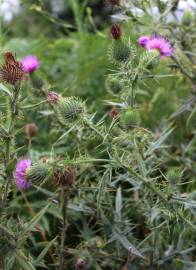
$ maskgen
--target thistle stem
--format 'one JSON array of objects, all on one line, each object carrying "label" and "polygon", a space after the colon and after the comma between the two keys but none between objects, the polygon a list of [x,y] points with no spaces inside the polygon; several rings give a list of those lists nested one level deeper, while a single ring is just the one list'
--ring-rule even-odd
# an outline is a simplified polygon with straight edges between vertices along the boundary
[{"label": "thistle stem", "polygon": [[7,136],[5,139],[5,145],[4,164],[5,176],[4,181],[5,179],[5,185],[3,197],[3,206],[2,208],[4,209],[6,202],[8,194],[10,179],[10,173],[8,168],[10,160],[11,153],[10,149],[11,147],[12,141],[14,141],[13,135],[14,129],[15,120],[17,113],[17,105],[20,87],[21,86],[17,85],[15,87],[14,85],[13,95],[13,99],[11,100],[9,100],[8,113],[7,119],[8,125]]},{"label": "thistle stem", "polygon": [[61,236],[60,251],[60,263],[59,270],[64,270],[65,268],[65,258],[64,254],[65,248],[65,243],[67,227],[67,208],[69,196],[68,191],[65,191],[65,188],[63,188],[61,189],[60,198],[60,208],[63,222],[62,223],[62,232]]}]

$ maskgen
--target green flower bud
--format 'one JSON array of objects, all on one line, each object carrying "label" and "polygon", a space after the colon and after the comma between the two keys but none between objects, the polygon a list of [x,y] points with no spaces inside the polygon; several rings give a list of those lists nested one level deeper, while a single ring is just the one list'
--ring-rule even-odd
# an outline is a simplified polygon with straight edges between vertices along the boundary
[{"label": "green flower bud", "polygon": [[125,43],[126,42],[120,39],[113,41],[112,51],[112,55],[111,55],[113,60],[118,63],[122,63],[127,62],[131,55],[131,49],[129,45]]},{"label": "green flower bud", "polygon": [[190,11],[189,10],[185,10],[182,18],[182,24],[186,26],[189,26],[191,24],[193,17]]},{"label": "green flower bud", "polygon": [[167,180],[172,184],[175,184],[181,180],[182,174],[179,170],[178,168],[171,168],[167,171],[166,176]]},{"label": "green flower bud", "polygon": [[139,115],[137,111],[133,111],[132,109],[129,109],[123,113],[122,114],[121,119],[121,123],[124,125],[122,126],[128,127],[135,126],[139,124]]},{"label": "green flower bud", "polygon": [[108,90],[109,91],[116,94],[117,93],[119,93],[122,89],[122,84],[119,79],[116,78],[111,76],[110,74],[107,78],[105,84],[106,82],[106,87]]},{"label": "green flower bud", "polygon": [[33,182],[31,183],[35,183],[42,182],[44,180],[45,180],[49,173],[49,170],[47,164],[43,163],[39,163],[41,164],[35,164],[29,168],[26,172],[26,178],[27,180],[31,180]]},{"label": "green flower bud", "polygon": [[68,124],[72,124],[78,120],[82,118],[81,117],[84,111],[84,104],[79,98],[75,97],[65,97],[67,98],[60,97],[58,101],[53,106],[55,112],[58,119],[60,123],[64,125]]}]

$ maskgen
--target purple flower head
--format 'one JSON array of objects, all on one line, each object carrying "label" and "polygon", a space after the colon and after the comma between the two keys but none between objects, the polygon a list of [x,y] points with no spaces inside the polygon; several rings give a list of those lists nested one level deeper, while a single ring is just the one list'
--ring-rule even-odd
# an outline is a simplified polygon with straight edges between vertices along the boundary
[{"label": "purple flower head", "polygon": [[24,189],[22,190],[28,189],[31,185],[31,181],[27,180],[26,177],[26,172],[31,166],[31,160],[27,159],[22,159],[17,163],[16,168],[14,172],[14,178],[16,186],[20,189]]},{"label": "purple flower head", "polygon": [[120,26],[116,24],[115,24],[113,25],[112,25],[110,30],[112,37],[116,40],[120,39],[121,35],[122,35],[122,31]]},{"label": "purple flower head", "polygon": [[159,36],[152,36],[148,42],[147,42],[145,46],[148,51],[154,50],[154,49],[158,51],[160,55],[160,56],[165,57],[169,57],[173,54],[174,50],[174,49],[170,43],[166,38]]},{"label": "purple flower head", "polygon": [[39,68],[40,64],[39,61],[36,56],[32,55],[31,55],[24,57],[21,61],[23,68],[24,72],[29,73],[31,73]]},{"label": "purple flower head", "polygon": [[148,43],[151,38],[150,36],[141,36],[137,41],[140,46],[145,47],[147,43]]},{"label": "purple flower head", "polygon": [[47,100],[49,104],[57,103],[59,99],[60,95],[58,93],[51,91],[50,91],[47,96]]}]

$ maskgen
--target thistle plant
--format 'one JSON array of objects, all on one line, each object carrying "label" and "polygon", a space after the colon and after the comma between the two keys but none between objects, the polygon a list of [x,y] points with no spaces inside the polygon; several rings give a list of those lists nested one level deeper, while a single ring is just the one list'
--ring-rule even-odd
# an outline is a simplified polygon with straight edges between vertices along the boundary
[{"label": "thistle plant", "polygon": [[[178,1],[127,1],[107,0],[100,3],[113,12],[111,25],[105,30],[98,30],[92,18],[91,9],[78,1],[70,2],[76,24],[73,28],[57,17],[50,16],[49,9],[42,5],[32,4],[31,9],[43,15],[42,20],[50,20],[50,27],[46,29],[53,37],[59,28],[75,30],[65,36],[56,37],[49,43],[43,38],[33,45],[27,56],[19,51],[5,51],[3,55],[4,61],[0,68],[0,148],[0,246],[0,269],[7,270],[18,269],[22,270],[49,269],[53,270],[102,269],[133,269],[138,270],[171,269],[178,270],[195,268],[195,156],[195,133],[194,129],[195,105],[195,38],[194,31],[195,23],[193,14],[186,11],[177,22],[175,13],[178,6]],[[86,33],[93,26],[95,33]],[[49,32],[55,22],[55,31]],[[153,15],[155,5],[157,14]],[[34,54],[37,49],[39,57]],[[110,65],[106,72],[106,64]],[[77,27],[81,32],[77,34]]]}]

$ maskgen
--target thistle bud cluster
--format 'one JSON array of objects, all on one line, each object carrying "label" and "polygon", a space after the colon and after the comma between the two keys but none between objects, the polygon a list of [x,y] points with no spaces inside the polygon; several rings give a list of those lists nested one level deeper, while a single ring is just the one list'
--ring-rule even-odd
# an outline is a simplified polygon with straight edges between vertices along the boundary
[{"label": "thistle bud cluster", "polygon": [[72,124],[75,122],[76,122],[81,119],[84,112],[84,103],[77,97],[63,97],[60,95],[54,92],[49,92],[48,97],[47,95],[47,100],[51,106],[52,106],[58,120],[62,125],[67,125]]}]

